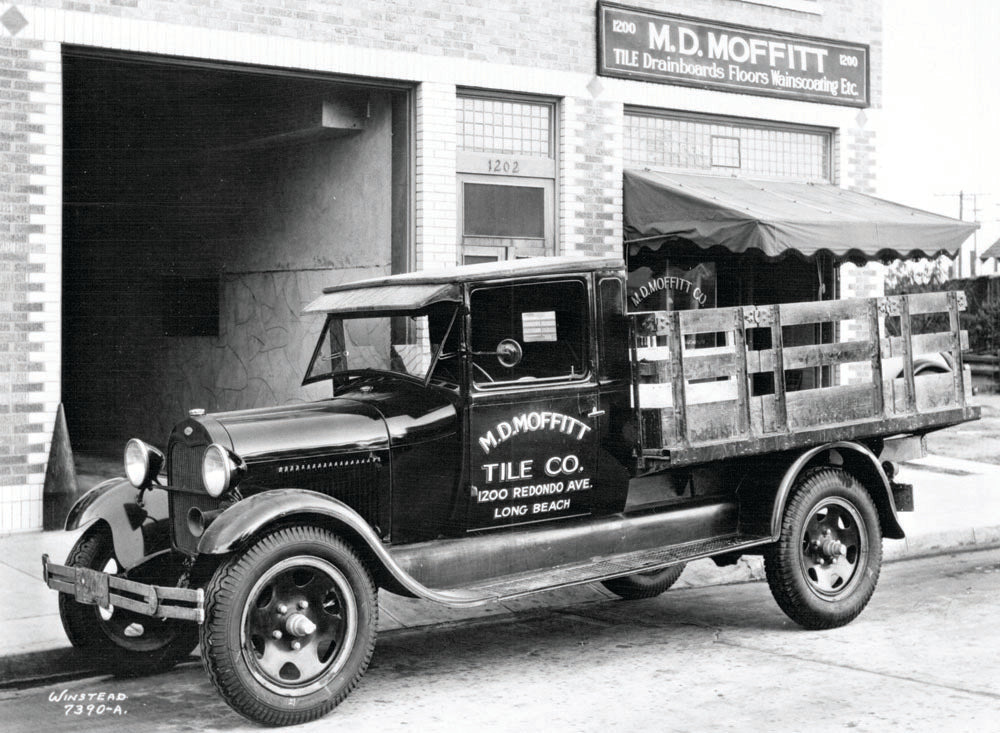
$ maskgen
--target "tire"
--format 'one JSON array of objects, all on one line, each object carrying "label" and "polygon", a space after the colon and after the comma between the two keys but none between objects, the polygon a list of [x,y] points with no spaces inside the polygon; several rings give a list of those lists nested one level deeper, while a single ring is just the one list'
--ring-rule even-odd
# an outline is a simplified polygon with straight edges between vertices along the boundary
[{"label": "tire", "polygon": [[206,590],[206,619],[201,628],[202,654],[207,673],[223,699],[238,713],[255,722],[275,726],[301,724],[323,716],[339,704],[357,684],[367,668],[374,649],[378,615],[377,592],[369,572],[352,549],[330,531],[311,526],[292,526],[274,530],[224,562],[216,571]]},{"label": "tire", "polygon": [[687,564],[683,563],[660,570],[643,573],[602,581],[603,586],[625,600],[635,600],[649,598],[657,596],[668,590],[678,580]]},{"label": "tire", "polygon": [[[198,631],[195,623],[172,619],[157,619],[120,608],[103,609],[98,606],[78,603],[71,594],[60,593],[58,601],[62,625],[72,645],[90,654],[102,667],[120,677],[131,677],[165,671],[190,655],[198,641]],[[114,554],[112,537],[105,527],[88,530],[75,544],[68,555],[66,565],[118,573],[119,569]],[[124,575],[137,581],[166,585],[176,582],[180,573],[167,562],[154,560]]]},{"label": "tire", "polygon": [[800,479],[787,504],[782,521],[779,541],[764,550],[765,572],[772,594],[780,607],[792,620],[806,629],[819,630],[843,626],[858,616],[867,605],[877,585],[882,559],[882,537],[878,513],[870,495],[854,477],[839,469],[826,468],[810,473]]}]

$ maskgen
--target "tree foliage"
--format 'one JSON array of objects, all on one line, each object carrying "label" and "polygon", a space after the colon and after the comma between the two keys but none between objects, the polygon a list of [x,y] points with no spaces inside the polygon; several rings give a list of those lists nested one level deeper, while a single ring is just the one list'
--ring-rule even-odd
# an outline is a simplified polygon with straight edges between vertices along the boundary
[{"label": "tree foliage", "polygon": [[[887,267],[885,291],[887,295],[958,290],[965,291],[969,308],[961,314],[961,327],[969,333],[970,352],[995,353],[1000,349],[1000,276],[984,276],[951,280],[948,276],[949,259],[942,257],[935,260],[921,260],[893,263]],[[935,314],[914,322],[918,332],[934,332],[948,329],[947,315]],[[888,323],[890,332],[899,330]]]}]

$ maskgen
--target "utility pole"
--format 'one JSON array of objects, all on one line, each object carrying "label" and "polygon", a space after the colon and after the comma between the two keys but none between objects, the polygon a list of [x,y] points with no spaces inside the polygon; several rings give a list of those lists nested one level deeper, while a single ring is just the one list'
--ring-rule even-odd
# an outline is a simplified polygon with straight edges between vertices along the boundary
[{"label": "utility pole", "polygon": [[[969,277],[976,277],[978,250],[978,229],[973,231],[973,241],[972,252],[970,253],[969,270]],[[972,194],[972,206],[973,222],[979,223],[978,215],[981,210],[977,204],[977,195],[987,196],[989,194]]]},{"label": "utility pole", "polygon": [[[970,198],[972,203],[973,221],[978,223],[978,214],[981,210],[977,204],[979,196],[989,196],[989,193],[977,192],[965,192],[961,190],[957,193],[935,194],[938,197],[957,197],[959,205],[959,219],[964,221],[965,199]],[[975,276],[975,258],[977,253],[978,247],[976,232],[973,232],[973,244],[972,257],[970,261],[970,276]],[[963,251],[961,245],[955,259],[955,277],[961,278],[963,274],[962,257]]]}]

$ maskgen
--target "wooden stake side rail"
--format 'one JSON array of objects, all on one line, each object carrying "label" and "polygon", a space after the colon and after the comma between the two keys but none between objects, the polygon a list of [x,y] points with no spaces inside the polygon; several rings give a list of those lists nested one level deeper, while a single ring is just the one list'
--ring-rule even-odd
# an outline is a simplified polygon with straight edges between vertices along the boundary
[{"label": "wooden stake side rail", "polygon": [[[832,440],[925,431],[978,418],[979,408],[966,405],[968,385],[962,371],[962,349],[968,347],[968,334],[960,330],[959,312],[966,307],[964,293],[951,292],[685,311],[661,311],[633,314],[633,358],[638,370],[633,399],[640,412],[642,458],[682,465],[819,444]],[[864,334],[861,339],[834,343],[785,345],[785,339],[801,341],[804,325],[853,321]],[[957,368],[953,372],[916,374],[914,356],[948,352]],[[855,363],[871,373],[870,383],[837,385],[840,368]],[[802,370],[825,369],[829,386],[802,389]],[[948,330],[925,332],[936,313]],[[885,336],[886,320],[893,320],[898,336]]]}]

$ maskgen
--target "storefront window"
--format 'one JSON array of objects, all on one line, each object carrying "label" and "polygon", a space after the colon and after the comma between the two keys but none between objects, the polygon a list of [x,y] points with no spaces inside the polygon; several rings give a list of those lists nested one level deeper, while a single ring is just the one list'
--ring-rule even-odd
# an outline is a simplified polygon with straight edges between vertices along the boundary
[{"label": "storefront window", "polygon": [[625,165],[632,167],[644,167],[758,177],[820,182],[831,182],[832,133],[827,129],[760,123],[735,119],[659,113],[646,110],[633,110],[625,115]]}]

